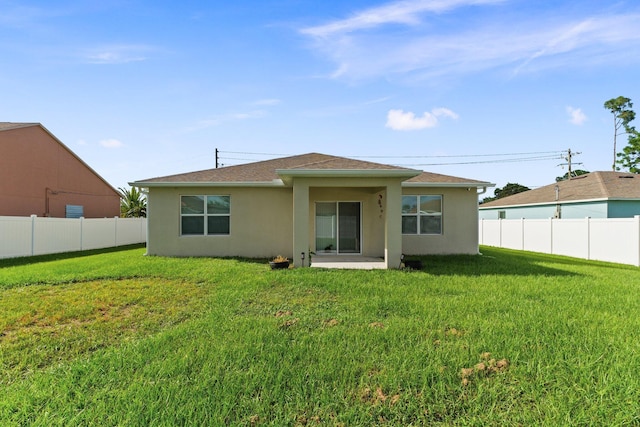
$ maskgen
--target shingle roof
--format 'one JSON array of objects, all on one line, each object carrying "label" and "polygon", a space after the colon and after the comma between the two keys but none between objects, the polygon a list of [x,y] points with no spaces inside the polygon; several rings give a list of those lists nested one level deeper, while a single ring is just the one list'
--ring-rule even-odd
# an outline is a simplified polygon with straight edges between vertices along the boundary
[{"label": "shingle roof", "polygon": [[569,180],[559,182],[482,204],[480,208],[488,208],[550,203],[556,203],[556,186],[558,186],[558,201],[563,202],[605,199],[640,199],[640,175],[625,172],[605,171],[598,171],[576,177]]},{"label": "shingle roof", "polygon": [[138,185],[174,183],[178,184],[223,183],[248,183],[271,182],[282,178],[277,172],[288,171],[329,171],[333,170],[348,171],[383,171],[414,172],[418,175],[406,182],[423,183],[438,182],[456,184],[454,183],[488,184],[484,182],[443,175],[428,173],[391,165],[371,162],[317,153],[306,154],[219,168],[140,180],[134,183]]},{"label": "shingle roof", "polygon": [[0,131],[30,126],[39,125],[39,123],[22,123],[4,122],[0,122]]}]

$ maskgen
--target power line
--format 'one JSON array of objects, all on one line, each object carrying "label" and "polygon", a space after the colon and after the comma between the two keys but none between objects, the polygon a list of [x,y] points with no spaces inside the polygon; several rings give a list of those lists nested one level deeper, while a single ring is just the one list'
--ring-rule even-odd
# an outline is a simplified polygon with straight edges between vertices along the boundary
[{"label": "power line", "polygon": [[[546,151],[542,152],[509,153],[487,154],[440,155],[392,156],[349,156],[350,158],[363,159],[377,158],[384,159],[409,159],[450,158],[504,157],[513,156],[531,156],[529,157],[507,158],[490,160],[435,163],[418,163],[406,164],[402,163],[398,164],[394,163],[397,166],[439,166],[460,165],[483,164],[508,163],[527,162],[560,159],[564,159],[563,155],[565,151]],[[290,156],[290,154],[262,153],[228,151],[216,150],[218,159],[241,161],[255,161],[256,159],[228,156],[221,157],[218,153],[225,153],[235,155],[276,156]]]}]

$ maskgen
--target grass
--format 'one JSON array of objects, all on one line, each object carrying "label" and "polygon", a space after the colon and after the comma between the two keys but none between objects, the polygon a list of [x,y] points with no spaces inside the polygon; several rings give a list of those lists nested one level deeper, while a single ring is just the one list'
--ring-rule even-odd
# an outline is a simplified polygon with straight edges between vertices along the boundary
[{"label": "grass", "polygon": [[423,257],[424,271],[332,271],[313,269],[271,271],[265,261],[226,259],[178,259],[142,256],[144,249],[134,248],[0,261],[0,425],[367,425],[640,425],[640,298],[640,270],[633,267],[482,247],[483,256]]}]

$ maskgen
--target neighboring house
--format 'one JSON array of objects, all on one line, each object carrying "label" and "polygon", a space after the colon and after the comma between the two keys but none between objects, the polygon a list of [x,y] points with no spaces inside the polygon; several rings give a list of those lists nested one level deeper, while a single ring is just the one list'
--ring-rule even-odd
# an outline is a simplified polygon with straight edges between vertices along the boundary
[{"label": "neighboring house", "polygon": [[83,216],[88,218],[120,216],[120,194],[43,126],[38,123],[14,123],[0,122],[0,216],[23,216],[78,217]]},{"label": "neighboring house", "polygon": [[640,175],[630,173],[610,171],[594,172],[503,198],[479,205],[479,218],[484,219],[509,219],[582,218],[588,217],[595,218],[617,218],[632,217],[640,214]]},{"label": "neighboring house", "polygon": [[424,172],[417,170],[314,153],[302,155],[139,181],[129,184],[148,190],[148,254],[172,256],[217,256],[268,257],[280,254],[287,256],[298,266],[302,265],[302,253],[308,262],[310,251],[318,255],[353,255],[384,258],[387,268],[398,268],[402,254],[478,254],[478,189],[486,189],[492,183]]}]

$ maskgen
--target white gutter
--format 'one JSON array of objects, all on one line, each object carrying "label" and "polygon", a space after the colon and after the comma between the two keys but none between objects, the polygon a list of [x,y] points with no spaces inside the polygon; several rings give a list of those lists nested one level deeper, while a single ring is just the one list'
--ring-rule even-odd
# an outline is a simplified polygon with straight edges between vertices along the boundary
[{"label": "white gutter", "polygon": [[142,181],[130,182],[129,185],[133,187],[146,188],[150,188],[155,187],[160,188],[181,187],[284,187],[285,185],[281,179],[275,179],[272,181],[264,181],[222,182],[148,182]]}]

